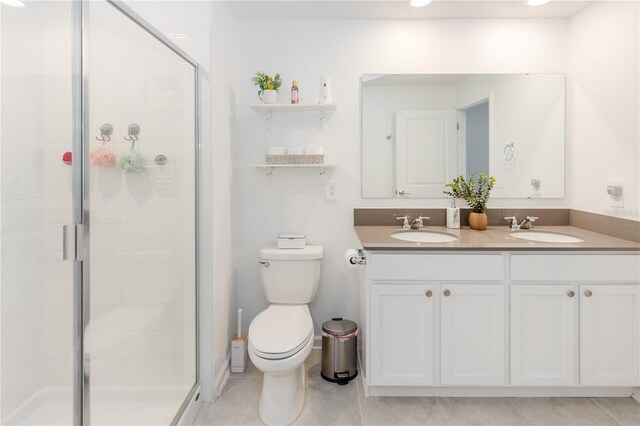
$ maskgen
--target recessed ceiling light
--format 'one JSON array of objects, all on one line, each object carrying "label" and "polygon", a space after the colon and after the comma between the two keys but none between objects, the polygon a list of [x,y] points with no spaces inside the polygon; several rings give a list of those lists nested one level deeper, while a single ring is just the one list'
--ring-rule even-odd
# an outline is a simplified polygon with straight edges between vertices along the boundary
[{"label": "recessed ceiling light", "polygon": [[0,0],[0,3],[10,6],[17,7],[25,7],[25,5],[22,1],[18,0]]},{"label": "recessed ceiling light", "polygon": [[431,3],[432,0],[410,0],[410,5],[414,7],[422,7],[427,5]]},{"label": "recessed ceiling light", "polygon": [[531,6],[539,6],[547,3],[551,0],[528,0],[528,5]]}]

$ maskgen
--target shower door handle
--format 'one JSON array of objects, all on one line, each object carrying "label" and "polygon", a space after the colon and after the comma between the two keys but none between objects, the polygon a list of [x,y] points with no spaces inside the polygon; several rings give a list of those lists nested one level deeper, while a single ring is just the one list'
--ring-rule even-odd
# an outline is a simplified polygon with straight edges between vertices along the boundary
[{"label": "shower door handle", "polygon": [[82,228],[82,224],[70,224],[68,225],[63,225],[62,254],[63,261],[72,260],[81,260],[79,256],[79,248],[81,248]]}]

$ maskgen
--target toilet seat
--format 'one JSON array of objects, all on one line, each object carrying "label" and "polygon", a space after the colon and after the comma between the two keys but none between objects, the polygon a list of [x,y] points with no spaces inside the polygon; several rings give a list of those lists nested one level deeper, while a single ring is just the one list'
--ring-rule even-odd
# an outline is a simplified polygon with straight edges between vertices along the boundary
[{"label": "toilet seat", "polygon": [[294,355],[307,345],[314,335],[313,330],[313,323],[307,305],[272,305],[256,316],[249,328],[249,346],[253,353],[261,358],[273,360],[285,359]]}]

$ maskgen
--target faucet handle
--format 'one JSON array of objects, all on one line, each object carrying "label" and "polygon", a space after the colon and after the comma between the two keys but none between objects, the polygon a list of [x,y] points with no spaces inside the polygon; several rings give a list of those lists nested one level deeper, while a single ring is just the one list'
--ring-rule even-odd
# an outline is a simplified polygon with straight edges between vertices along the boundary
[{"label": "faucet handle", "polygon": [[[423,216],[418,216],[412,221],[412,225],[413,225],[418,228],[416,229],[420,229],[424,228],[423,220],[429,220],[430,218],[431,217]],[[412,228],[415,229],[417,228]]]},{"label": "faucet handle", "polygon": [[527,216],[527,219],[531,222],[533,222],[539,219],[539,217],[529,216]]},{"label": "faucet handle", "polygon": [[410,227],[409,220],[409,216],[396,216],[396,219],[399,220],[403,220],[403,229],[409,229]]},{"label": "faucet handle", "polygon": [[511,229],[518,229],[517,217],[515,216],[510,216],[508,217],[504,217],[505,220],[510,220],[511,222]]}]

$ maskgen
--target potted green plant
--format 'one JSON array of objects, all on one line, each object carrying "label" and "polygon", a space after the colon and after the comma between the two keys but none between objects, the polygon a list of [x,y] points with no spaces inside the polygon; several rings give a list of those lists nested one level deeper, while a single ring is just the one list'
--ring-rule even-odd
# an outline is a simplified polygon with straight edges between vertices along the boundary
[{"label": "potted green plant", "polygon": [[486,213],[487,204],[489,199],[490,193],[495,183],[495,178],[480,174],[477,181],[472,173],[467,181],[463,175],[453,179],[451,183],[444,185],[450,189],[442,192],[452,197],[464,199],[472,210],[469,216],[469,224],[472,229],[483,230],[487,228],[488,219]]},{"label": "potted green plant", "polygon": [[276,74],[272,77],[262,72],[258,71],[252,79],[253,84],[259,87],[258,95],[262,101],[266,104],[275,104],[276,102],[277,94],[282,82],[280,75]]}]

